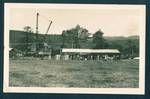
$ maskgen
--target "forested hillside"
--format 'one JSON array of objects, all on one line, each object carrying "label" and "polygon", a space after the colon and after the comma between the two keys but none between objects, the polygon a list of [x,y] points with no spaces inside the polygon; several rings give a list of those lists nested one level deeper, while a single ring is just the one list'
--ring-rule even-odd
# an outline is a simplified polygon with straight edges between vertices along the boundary
[{"label": "forested hillside", "polygon": [[[106,48],[111,49],[111,48],[120,50],[121,53],[127,56],[128,56],[132,54],[134,56],[139,56],[139,36],[120,37],[106,37],[104,36],[105,41],[106,45],[104,48]],[[22,31],[10,30],[10,46],[11,48],[15,48],[21,50],[23,50],[27,48],[27,45],[29,45],[33,43],[35,43],[36,39],[36,35],[35,33],[31,33]],[[63,39],[63,35],[50,35],[38,34],[38,38],[40,42],[41,43],[46,42],[53,48],[70,48],[74,46],[69,39],[64,42]],[[94,48],[95,45],[93,41],[93,37],[87,37],[86,39],[82,39],[78,42],[79,48]]]}]

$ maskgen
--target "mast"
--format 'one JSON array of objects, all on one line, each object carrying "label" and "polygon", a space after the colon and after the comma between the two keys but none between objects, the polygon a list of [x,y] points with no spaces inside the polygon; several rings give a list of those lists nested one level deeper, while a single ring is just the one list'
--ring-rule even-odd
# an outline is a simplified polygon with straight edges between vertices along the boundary
[{"label": "mast", "polygon": [[36,51],[38,51],[39,47],[38,34],[38,21],[39,13],[37,13],[36,16]]}]

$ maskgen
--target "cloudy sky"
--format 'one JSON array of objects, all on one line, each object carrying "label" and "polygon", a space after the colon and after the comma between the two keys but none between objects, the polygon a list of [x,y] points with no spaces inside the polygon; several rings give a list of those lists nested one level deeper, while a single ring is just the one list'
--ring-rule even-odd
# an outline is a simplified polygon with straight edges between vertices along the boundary
[{"label": "cloudy sky", "polygon": [[41,33],[45,33],[47,28],[48,28],[49,23],[48,19],[53,21],[53,22],[50,29],[48,34],[61,34],[63,30],[70,29],[74,27],[78,24],[82,27],[88,29],[90,33],[93,33],[100,29],[103,31],[105,36],[123,36],[138,35],[140,34],[145,22],[144,20],[145,18],[144,11],[144,7],[142,6],[121,6],[117,5],[113,6],[104,6],[100,5],[94,6],[93,5],[89,7],[90,6],[83,5],[85,6],[79,5],[81,6],[75,5],[62,7],[61,5],[57,5],[54,7],[46,6],[32,6],[24,5],[26,6],[15,7],[11,8],[9,14],[10,15],[9,20],[10,29],[17,30],[23,30],[24,25],[25,26],[30,26],[32,27],[34,32],[35,32],[36,19],[36,15],[37,11],[40,15],[39,16],[39,32]]}]

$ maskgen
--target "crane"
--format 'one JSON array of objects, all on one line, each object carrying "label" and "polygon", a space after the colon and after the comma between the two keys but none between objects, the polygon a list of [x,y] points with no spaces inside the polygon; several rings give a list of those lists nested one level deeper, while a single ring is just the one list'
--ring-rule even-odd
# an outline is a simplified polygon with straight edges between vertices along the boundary
[{"label": "crane", "polygon": [[47,49],[49,48],[47,42],[47,38],[46,37],[52,24],[52,21],[48,19],[49,23],[48,27],[45,34],[44,35],[44,40],[42,41],[44,41],[42,45],[44,47],[40,48],[39,49],[40,45],[39,47],[40,44],[38,34],[38,30],[39,20],[39,16],[41,16],[38,12],[36,15],[36,55],[37,53],[39,57],[39,55],[43,57],[43,56],[48,55],[50,54],[50,50]]},{"label": "crane", "polygon": [[45,43],[46,41],[46,37],[48,33],[52,23],[51,19],[50,22],[46,32],[44,37]]}]

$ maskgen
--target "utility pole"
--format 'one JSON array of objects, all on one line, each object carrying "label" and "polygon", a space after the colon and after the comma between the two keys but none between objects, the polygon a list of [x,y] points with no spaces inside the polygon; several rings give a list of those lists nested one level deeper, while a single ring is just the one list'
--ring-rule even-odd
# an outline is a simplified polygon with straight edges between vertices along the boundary
[{"label": "utility pole", "polygon": [[39,40],[38,35],[38,21],[39,13],[37,13],[36,16],[36,51],[40,50],[39,49],[39,41],[38,38]]}]

